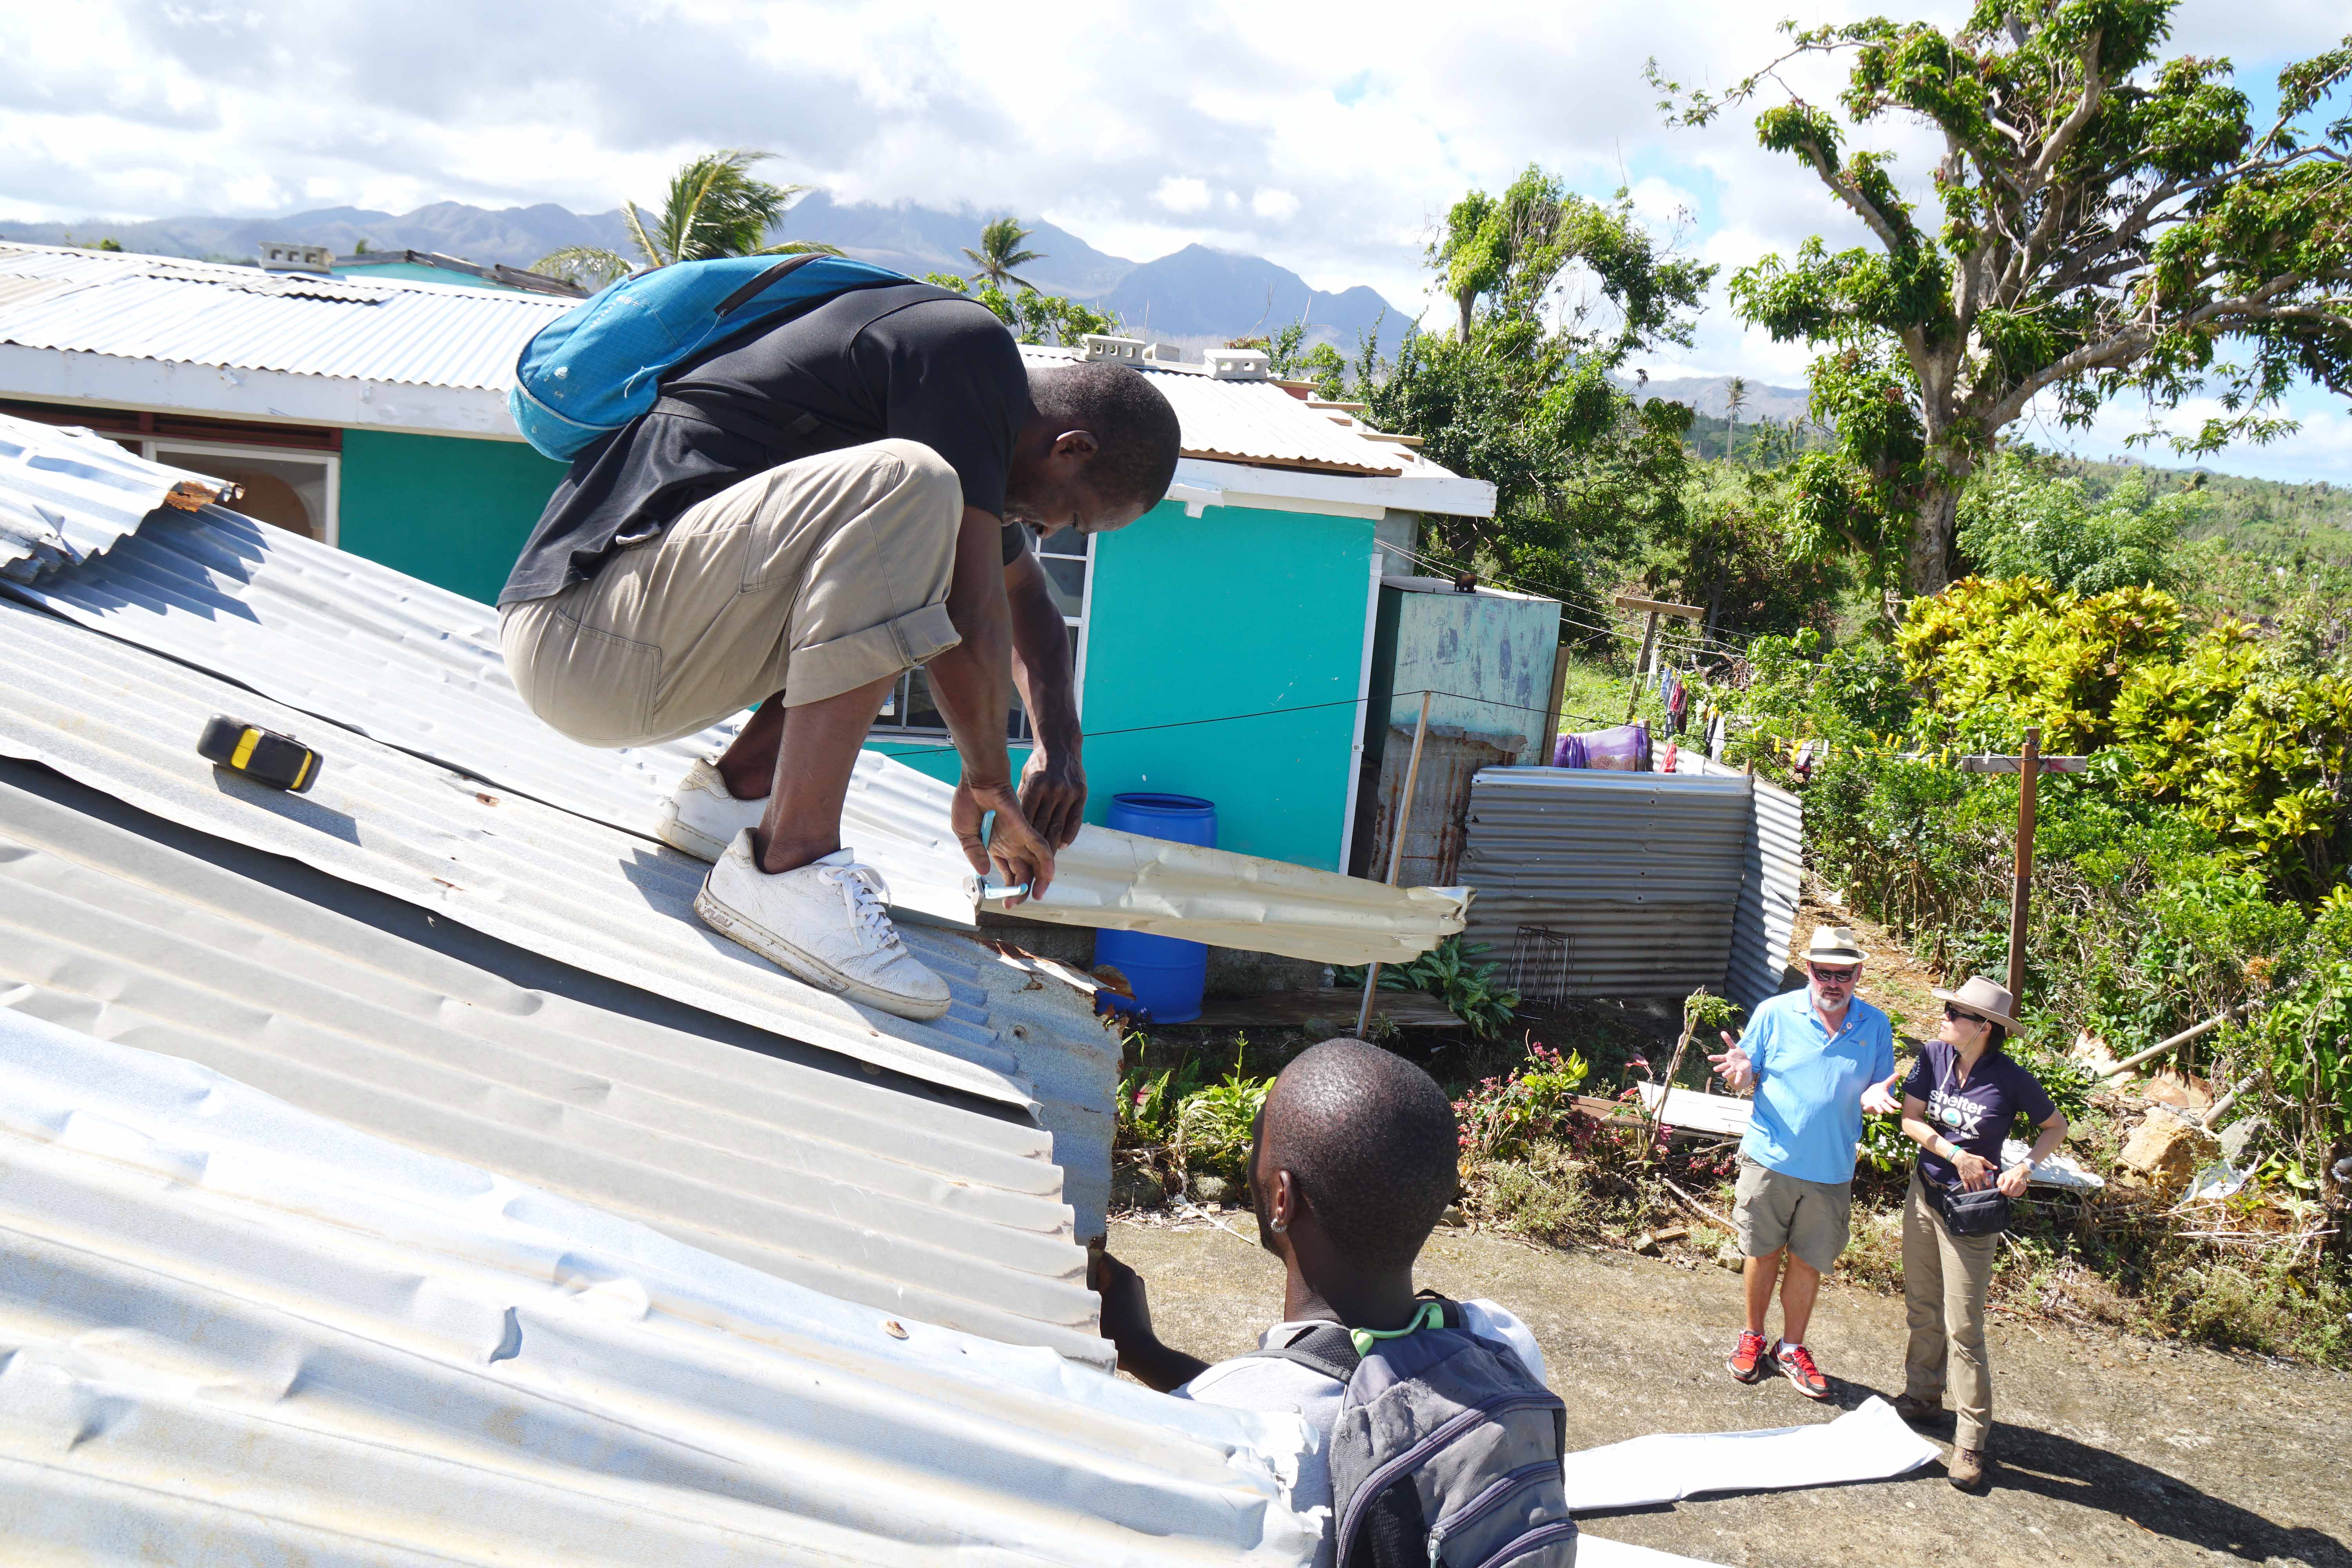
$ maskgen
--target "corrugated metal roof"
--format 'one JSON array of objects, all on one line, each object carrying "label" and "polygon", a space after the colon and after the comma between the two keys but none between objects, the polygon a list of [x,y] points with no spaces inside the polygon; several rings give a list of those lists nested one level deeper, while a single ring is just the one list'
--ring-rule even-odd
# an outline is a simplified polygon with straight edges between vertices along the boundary
[{"label": "corrugated metal roof", "polygon": [[833,1300],[526,1184],[395,1146],[286,1105],[200,1066],[82,1037],[0,1009],[0,1555],[13,1561],[442,1564],[719,1565],[1305,1563],[1318,1532],[1282,1500],[1307,1437],[1300,1419],[1180,1402],[1023,1350]]},{"label": "corrugated metal roof", "polygon": [[[700,752],[725,742],[725,727],[664,745],[608,751],[571,742],[531,716],[513,690],[498,643],[496,610],[367,560],[215,507],[197,514],[159,513],[101,558],[18,590],[18,595],[77,622],[209,669],[284,703],[531,797],[637,833],[651,834],[656,806]],[[0,416],[0,442],[23,426]],[[0,473],[0,507],[14,478]]]},{"label": "corrugated metal roof", "polygon": [[1507,955],[1521,924],[1561,931],[1570,939],[1568,994],[1624,998],[1684,996],[1699,985],[1724,985],[1750,835],[1748,780],[1550,768],[1499,768],[1482,771],[1474,780],[1462,876],[1478,890],[1468,935]]},{"label": "corrugated metal roof", "polygon": [[[1327,411],[1315,410],[1271,382],[1216,379],[1206,373],[1146,365],[1136,365],[1167,398],[1180,418],[1184,456],[1372,476],[1402,476],[1419,469],[1445,471],[1409,455],[1409,448],[1366,438],[1360,422],[1335,420]],[[1024,359],[1034,366],[1076,363],[1083,357],[1073,351],[1024,345]]]},{"label": "corrugated metal roof", "polygon": [[[808,988],[701,924],[690,904],[708,868],[661,845],[467,778],[114,638],[98,636],[36,610],[0,605],[0,752],[41,762],[108,794],[216,837],[290,857],[346,880],[406,900],[530,951],[932,1083],[1023,1105],[1031,1095],[1018,1056],[988,1020],[986,994],[967,985],[948,1016],[929,1026],[896,1018]],[[193,747],[208,715],[225,711],[307,739],[326,759],[309,794],[287,795],[214,769]]]},{"label": "corrugated metal roof", "polygon": [[1106,1352],[1049,1134],[919,1090],[755,1052],[509,982],[497,974],[76,808],[74,785],[55,800],[5,782],[24,764],[0,763],[0,999],[8,1006],[95,1036],[201,1063],[302,1108],[415,1148],[551,1188],[772,1274],[849,1300],[1100,1362]]},{"label": "corrugated metal roof", "polygon": [[394,279],[363,282],[161,258],[0,244],[0,277],[56,286],[0,300],[0,342],[94,354],[411,384],[504,392],[521,345],[573,301],[461,286]]},{"label": "corrugated metal roof", "polygon": [[0,415],[0,581],[29,584],[65,566],[85,562],[112,548],[163,502],[175,485],[194,484],[217,493],[220,481],[136,458],[111,441],[85,431],[62,429]]}]

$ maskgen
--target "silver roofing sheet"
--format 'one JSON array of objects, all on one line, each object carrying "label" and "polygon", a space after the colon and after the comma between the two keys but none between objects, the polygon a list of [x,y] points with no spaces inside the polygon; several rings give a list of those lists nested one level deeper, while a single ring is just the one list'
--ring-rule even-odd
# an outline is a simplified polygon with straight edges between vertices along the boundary
[{"label": "silver roofing sheet", "polygon": [[1474,779],[1462,875],[1477,891],[1468,935],[1507,955],[1522,924],[1560,931],[1569,937],[1569,994],[1629,998],[1684,995],[1699,985],[1724,985],[1748,853],[1749,807],[1746,779],[1546,768],[1492,768]]},{"label": "silver roofing sheet", "polygon": [[[1417,468],[1441,472],[1434,465],[1416,462],[1398,444],[1368,439],[1360,422],[1334,419],[1329,411],[1316,410],[1270,381],[1218,380],[1202,370],[1157,369],[1148,363],[1135,366],[1166,396],[1179,417],[1184,456],[1377,476],[1399,476]],[[1024,360],[1039,368],[1078,363],[1081,356],[1073,351],[1024,346]]]},{"label": "silver roofing sheet", "polygon": [[[530,714],[515,692],[499,649],[496,610],[332,548],[212,506],[197,513],[157,512],[100,558],[9,591],[59,616],[225,677],[284,704],[499,787],[631,832],[650,835],[656,805],[699,752],[724,742],[725,727],[662,746],[610,751],[569,742]],[[1389,889],[1304,868],[1089,827],[1061,858],[1049,901],[1021,912],[1063,923],[1126,927],[1336,963],[1412,958],[1462,926],[1459,894]],[[970,929],[979,889],[948,826],[950,788],[876,752],[863,753],[845,822],[845,841],[883,871],[896,909]],[[29,450],[45,454],[68,439],[48,426],[0,417],[0,436],[19,434]],[[176,476],[118,451],[118,461],[161,477]]]},{"label": "silver roofing sheet", "polygon": [[[1034,1103],[1017,1049],[991,1025],[987,994],[969,970],[947,975],[958,994],[950,1014],[933,1025],[901,1020],[804,986],[701,923],[690,906],[708,868],[646,838],[490,787],[144,650],[30,609],[0,604],[0,752],[41,762],[95,788],[205,833],[300,860],[346,880],[414,902],[503,941],[688,1004],[935,1084],[1021,1105]],[[287,795],[210,766],[193,749],[203,724],[215,711],[301,737],[324,755],[318,781],[308,795]]]},{"label": "silver roofing sheet", "polygon": [[[541,801],[648,836],[656,805],[700,752],[725,742],[724,727],[665,745],[605,751],[572,742],[532,716],[515,693],[499,649],[495,609],[342,551],[213,506],[198,513],[160,512],[100,559],[14,589],[18,596],[82,624],[208,669],[299,710]],[[0,475],[0,508],[14,477]],[[24,422],[5,421],[0,440]]]},{"label": "silver roofing sheet", "polygon": [[25,584],[67,566],[86,563],[112,548],[160,506],[176,485],[194,483],[216,493],[219,481],[136,458],[113,442],[85,430],[64,429],[0,415],[0,580]]},{"label": "silver roofing sheet", "polygon": [[[1163,840],[1089,825],[1056,856],[1055,879],[1044,900],[991,901],[989,909],[1052,923],[1146,931],[1219,945],[1335,963],[1410,961],[1463,929],[1471,891],[1462,888],[1397,888],[1288,863]],[[947,823],[951,787],[873,752],[861,754],[845,805],[842,837],[883,870],[897,901],[902,889],[919,901],[946,901],[970,877]]]},{"label": "silver roofing sheet", "polygon": [[1317,1521],[1287,1508],[1285,1489],[1310,1439],[1300,1418],[1175,1401],[1030,1348],[1005,1345],[804,1289],[533,1186],[350,1131],[196,1065],[76,1035],[0,1008],[0,1560],[20,1562],[361,1564],[951,1568],[1017,1563],[1107,1568],[1164,1564],[1304,1565],[1317,1545]]},{"label": "silver roofing sheet", "polygon": [[122,357],[455,388],[505,391],[517,356],[530,336],[575,301],[475,288],[394,279],[358,282],[169,258],[0,244],[0,276],[56,285],[0,300],[0,343]]},{"label": "silver roofing sheet", "polygon": [[94,1036],[202,1064],[297,1106],[408,1146],[548,1187],[769,1273],[843,1299],[1097,1362],[1107,1359],[1049,1133],[954,1102],[754,1052],[525,986],[57,801],[0,783],[0,1004]]},{"label": "silver roofing sheet", "polygon": [[1674,769],[1676,773],[1743,781],[1749,792],[1750,818],[1740,898],[1734,923],[1724,994],[1748,1009],[1783,989],[1801,887],[1803,847],[1802,807],[1798,795],[1686,749],[1678,752]]}]

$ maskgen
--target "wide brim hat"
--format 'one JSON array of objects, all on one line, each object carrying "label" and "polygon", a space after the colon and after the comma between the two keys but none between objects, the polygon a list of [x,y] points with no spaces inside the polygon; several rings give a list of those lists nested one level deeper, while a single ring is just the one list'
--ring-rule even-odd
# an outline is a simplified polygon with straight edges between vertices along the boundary
[{"label": "wide brim hat", "polygon": [[1859,965],[1868,958],[1852,928],[1821,926],[1812,931],[1805,954],[1806,961]]},{"label": "wide brim hat", "polygon": [[1931,986],[1931,994],[1940,1000],[1960,1005],[2014,1032],[2023,1027],[2013,1015],[2014,998],[2006,988],[1983,976],[1971,976],[1956,991]]}]

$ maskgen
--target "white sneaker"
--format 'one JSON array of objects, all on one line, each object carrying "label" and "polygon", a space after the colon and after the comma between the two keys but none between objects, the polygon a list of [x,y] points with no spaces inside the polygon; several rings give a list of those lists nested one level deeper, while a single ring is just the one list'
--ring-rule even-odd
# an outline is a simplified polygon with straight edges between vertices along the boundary
[{"label": "white sneaker", "polygon": [[732,796],[713,762],[699,758],[657,810],[656,837],[675,848],[707,862],[718,862],[740,832],[760,826],[767,805],[766,796],[744,801]]},{"label": "white sneaker", "polygon": [[738,834],[711,869],[693,906],[706,923],[812,985],[907,1018],[935,1020],[949,1010],[950,996],[947,984],[907,950],[889,920],[884,880],[872,868],[857,863],[846,847],[792,871],[769,875],[759,868],[751,848],[751,832],[748,827]]}]

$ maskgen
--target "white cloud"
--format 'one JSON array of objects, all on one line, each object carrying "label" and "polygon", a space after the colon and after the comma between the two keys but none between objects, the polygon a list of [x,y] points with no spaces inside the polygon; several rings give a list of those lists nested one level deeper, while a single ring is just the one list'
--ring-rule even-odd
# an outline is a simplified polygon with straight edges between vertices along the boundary
[{"label": "white cloud", "polygon": [[1301,206],[1298,199],[1292,192],[1274,187],[1260,187],[1252,197],[1252,211],[1259,217],[1276,222],[1284,222],[1296,216]]},{"label": "white cloud", "polygon": [[1198,178],[1171,176],[1161,180],[1151,199],[1160,205],[1180,216],[1202,212],[1210,206],[1212,199],[1207,184]]},{"label": "white cloud", "polygon": [[[552,201],[585,212],[655,197],[680,158],[719,145],[772,149],[774,176],[823,185],[845,199],[916,202],[1046,217],[1112,253],[1148,258],[1195,242],[1265,255],[1328,289],[1367,283],[1408,311],[1428,300],[1422,250],[1433,224],[1470,186],[1497,189],[1533,161],[1597,197],[1628,185],[1645,221],[1663,226],[1685,205],[1699,216],[1687,247],[1728,270],[1819,231],[1834,246],[1861,243],[1860,230],[1795,161],[1760,150],[1742,113],[1699,132],[1664,127],[1642,65],[1718,90],[1780,52],[1779,8],[1737,0],[1602,0],[1568,8],[1517,0],[1461,9],[1433,27],[1425,6],[1363,0],[1336,24],[1328,8],[1212,0],[1180,7],[1122,0],[1050,4],[1016,28],[985,7],[867,0],[631,0],[584,8],[570,0],[413,0],[397,6],[270,0],[197,6],[176,0],[79,0],[73,5],[0,5],[0,49],[13,89],[0,102],[0,222],[268,212],[339,203],[400,212],[440,199],[497,206]],[[2226,53],[2261,75],[2340,36],[2342,0],[2241,0],[2180,7],[2173,50]],[[1719,281],[1687,364],[1787,384],[1803,374],[1803,350],[1761,342],[1728,315]],[[1933,144],[1891,121],[1870,132],[1916,192],[1930,172]],[[1801,23],[1839,22],[1884,8],[1874,0],[1796,0]],[[1833,99],[1837,66],[1801,62],[1783,74],[1816,102]],[[1967,0],[1929,0],[1907,9],[1949,24]]]}]

